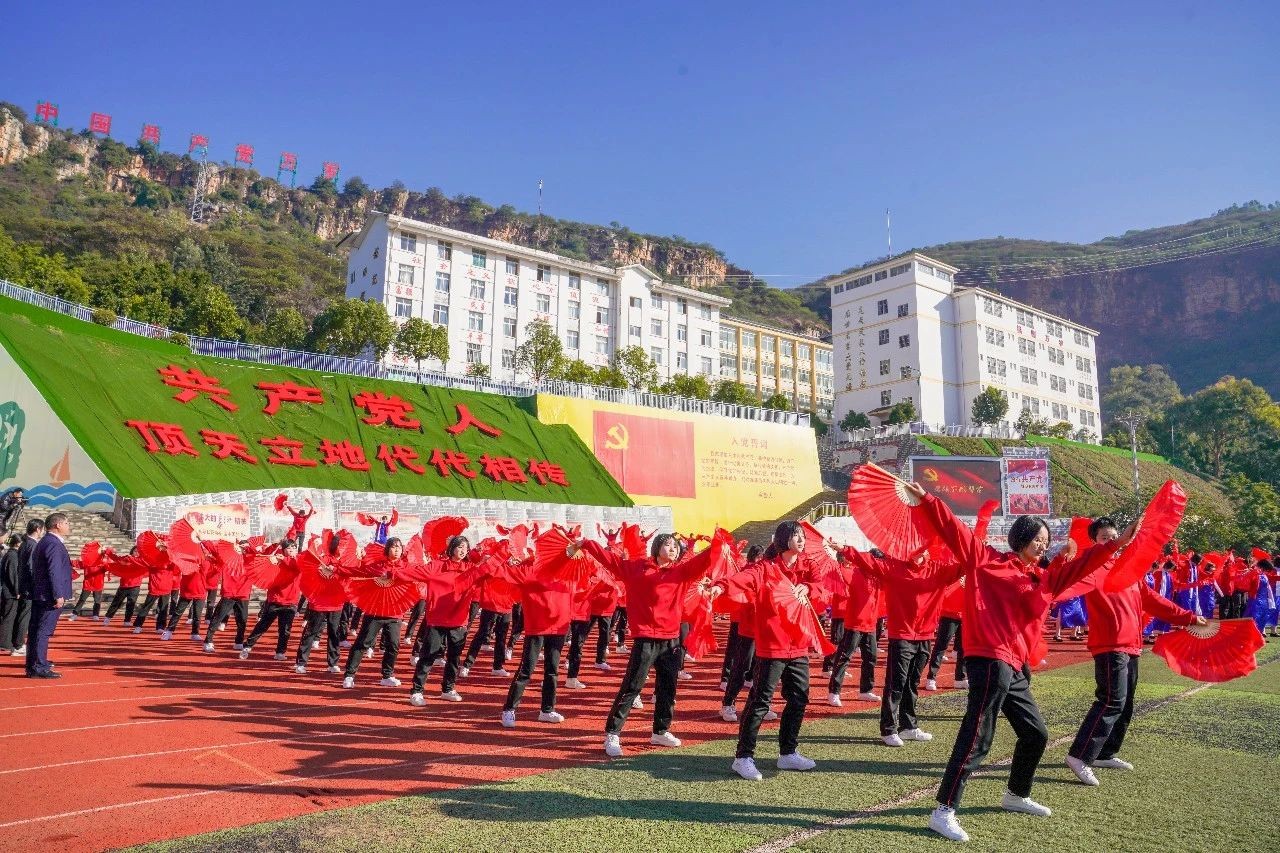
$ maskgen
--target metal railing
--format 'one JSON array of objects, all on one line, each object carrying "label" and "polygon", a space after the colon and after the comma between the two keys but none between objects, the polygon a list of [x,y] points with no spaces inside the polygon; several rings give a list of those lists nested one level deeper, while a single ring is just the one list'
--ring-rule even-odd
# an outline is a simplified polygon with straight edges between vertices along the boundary
[{"label": "metal railing", "polygon": [[924,422],[912,422],[846,431],[841,430],[848,438],[837,443],[837,448],[842,449],[892,438],[904,438],[912,435],[1012,439],[1021,439],[1025,436],[1021,431],[1011,426],[937,425]]},{"label": "metal railing", "polygon": [[810,510],[802,519],[814,524],[823,519],[829,517],[846,517],[850,515],[849,509],[847,503],[831,502],[823,502]]},{"label": "metal railing", "polygon": [[[167,328],[118,316],[112,328],[144,337],[165,339],[175,334],[184,334],[193,353],[229,359],[449,388],[463,389],[506,396],[529,396],[540,393],[694,413],[797,426],[810,426],[809,413],[776,410],[755,406],[724,403],[628,389],[619,389],[559,380],[546,380],[540,383],[495,380],[426,370],[418,371],[386,366],[373,360],[287,349],[178,333]],[[0,279],[0,294],[26,303],[91,322],[95,309]]]}]

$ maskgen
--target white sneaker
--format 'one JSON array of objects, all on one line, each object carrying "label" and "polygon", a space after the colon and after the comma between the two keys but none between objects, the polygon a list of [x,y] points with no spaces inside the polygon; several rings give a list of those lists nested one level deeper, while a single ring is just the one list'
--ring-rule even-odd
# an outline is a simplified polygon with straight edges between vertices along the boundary
[{"label": "white sneaker", "polygon": [[344,689],[353,689],[355,685],[355,680],[353,676],[348,676],[344,678],[342,685]]},{"label": "white sneaker", "polygon": [[250,649],[245,648],[240,651],[239,656],[239,660],[247,660],[250,655]]},{"label": "white sneaker", "polygon": [[954,681],[954,687],[957,689],[968,689],[969,685],[969,681],[966,679],[962,679]]},{"label": "white sneaker", "polygon": [[327,671],[330,673],[336,674],[342,672],[342,668],[338,665],[328,666]]},{"label": "white sneaker", "polygon": [[75,613],[71,613],[68,618],[68,621],[75,621],[79,618],[78,617]]},{"label": "white sneaker", "polygon": [[102,621],[103,626],[109,626],[111,621],[112,620],[108,617],[104,617]]},{"label": "white sneaker", "polygon": [[515,714],[515,710],[502,710],[500,719],[501,725],[505,728],[514,728],[516,724]]},{"label": "white sneaker", "polygon": [[1117,757],[1113,757],[1109,759],[1098,759],[1094,761],[1092,767],[1097,768],[1117,769],[1126,770],[1134,770],[1133,764]]},{"label": "white sneaker", "polygon": [[190,636],[191,641],[195,641],[197,642],[202,640],[201,634],[196,633],[192,633]]},{"label": "white sneaker", "polygon": [[504,650],[504,657],[505,661],[511,661],[513,657],[513,651],[509,648]]},{"label": "white sneaker", "polygon": [[769,722],[775,721],[780,717],[771,707],[766,713],[763,719],[764,721]]},{"label": "white sneaker", "polygon": [[141,634],[143,630],[144,629],[140,626],[133,628],[133,632],[136,636],[136,634]]},{"label": "white sneaker", "polygon": [[1090,766],[1084,763],[1081,759],[1068,755],[1065,760],[1066,765],[1081,783],[1088,786],[1099,786],[1100,783]]},{"label": "white sneaker", "polygon": [[223,623],[218,626],[216,630],[219,632],[224,631],[227,627],[225,623]]},{"label": "white sneaker", "polygon": [[26,652],[26,648],[25,644],[16,648],[11,652],[11,656],[24,656]]},{"label": "white sneaker", "polygon": [[723,692],[727,690],[728,686],[727,680],[722,680],[719,685],[719,690]]},{"label": "white sneaker", "polygon": [[277,653],[272,657],[276,661],[282,661],[286,660],[286,655],[283,653]]},{"label": "white sneaker", "polygon": [[416,666],[419,660],[419,655],[411,655],[410,660],[411,666]]},{"label": "white sneaker", "polygon": [[900,738],[904,741],[910,740],[915,741],[925,742],[933,740],[933,735],[918,728],[904,730],[899,733]]},{"label": "white sneaker", "polygon": [[904,740],[896,733],[895,733],[881,737],[886,746],[895,747],[900,747],[904,746]]},{"label": "white sneaker", "polygon": [[731,765],[734,772],[742,778],[749,781],[760,781],[764,778],[756,766],[752,757],[736,758]]},{"label": "white sneaker", "polygon": [[842,701],[839,693],[828,693],[827,702],[830,706],[837,707],[842,707]]},{"label": "white sneaker", "polygon": [[624,643],[617,646],[617,652],[621,654],[627,653],[629,651],[629,647]]},{"label": "white sneaker", "polygon": [[555,711],[549,712],[540,712],[538,718],[538,722],[549,723],[560,723],[564,721],[564,716]]},{"label": "white sneaker", "polygon": [[655,734],[651,736],[650,742],[652,745],[672,747],[679,747],[683,743],[678,738],[668,731],[660,734]]},{"label": "white sneaker", "polygon": [[681,670],[678,674],[678,680],[684,681],[693,680],[693,675],[689,672],[685,670]]},{"label": "white sneaker", "polygon": [[576,678],[566,680],[566,687],[570,689],[583,689],[587,686],[582,681]]},{"label": "white sneaker", "polygon": [[633,710],[642,710],[644,706],[641,698],[638,694],[634,699],[631,706]]},{"label": "white sneaker", "polygon": [[858,699],[863,701],[878,702],[881,697],[877,694],[871,691],[863,691],[858,693]]},{"label": "white sneaker", "polygon": [[234,643],[232,646],[233,650],[243,650],[245,646],[241,643]]},{"label": "white sneaker", "polygon": [[816,767],[817,762],[804,756],[798,752],[785,755],[781,755],[778,760],[777,764],[778,770],[805,771],[810,770]]},{"label": "white sneaker", "polygon": [[[749,691],[753,686],[753,680],[744,680],[743,684],[743,688]],[[727,684],[726,687],[727,689]]]},{"label": "white sneaker", "polygon": [[595,664],[595,669],[602,671],[611,671],[612,669],[611,665],[606,662],[600,662]]},{"label": "white sneaker", "polygon": [[495,669],[490,671],[490,674],[494,677],[510,677],[511,673],[504,669]]},{"label": "white sneaker", "polygon": [[959,823],[954,809],[940,805],[934,809],[930,816],[928,827],[935,832],[950,840],[963,843],[969,841],[968,835]]},{"label": "white sneaker", "polygon": [[161,639],[165,641],[171,640],[173,635],[171,631],[166,630],[161,633]]},{"label": "white sneaker", "polygon": [[735,723],[739,721],[738,715],[734,706],[730,705],[728,706],[723,706],[719,712],[721,719],[726,722]]},{"label": "white sneaker", "polygon": [[427,704],[427,700],[422,692],[414,692],[410,694],[409,701],[410,704],[416,707],[422,707]]},{"label": "white sneaker", "polygon": [[686,652],[684,656],[685,662],[690,663],[696,663],[696,658]]},{"label": "white sneaker", "polygon": [[350,649],[353,644],[351,640],[347,639],[340,641],[339,646],[342,649]]},{"label": "white sneaker", "polygon": [[311,650],[314,651],[319,649],[319,640],[313,640],[311,646]]},{"label": "white sneaker", "polygon": [[924,689],[927,691],[935,691],[938,689],[936,679],[927,679],[925,682]]},{"label": "white sneaker", "polygon": [[462,701],[462,696],[455,690],[446,691],[441,693],[441,698],[447,701],[456,702]]},{"label": "white sneaker", "polygon": [[306,674],[307,670],[306,665],[295,665],[295,672],[298,674]]},{"label": "white sneaker", "polygon": [[469,676],[470,672],[470,667],[464,666],[459,669],[459,677],[465,678]]},{"label": "white sneaker", "polygon": [[606,734],[604,741],[604,750],[606,754],[611,757],[620,757],[624,754],[620,742],[620,737],[616,734]]},{"label": "white sneaker", "polygon": [[214,643],[209,642],[203,643],[203,651],[207,653],[211,653],[215,651]]},{"label": "white sneaker", "polygon": [[401,681],[394,676],[382,678],[379,684],[384,687],[397,687],[401,685]]},{"label": "white sneaker", "polygon": [[1047,817],[1051,815],[1051,810],[1027,797],[1019,797],[1007,789],[1001,800],[1001,807],[1008,811],[1030,814],[1036,816]]}]

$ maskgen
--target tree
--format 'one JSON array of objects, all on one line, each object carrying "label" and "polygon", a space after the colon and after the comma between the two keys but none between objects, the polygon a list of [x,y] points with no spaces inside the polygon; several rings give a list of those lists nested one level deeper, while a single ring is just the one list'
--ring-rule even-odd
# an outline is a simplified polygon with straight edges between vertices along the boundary
[{"label": "tree", "polygon": [[657,389],[662,393],[671,395],[705,400],[710,399],[712,390],[710,383],[705,376],[699,375],[691,377],[683,374],[677,374]]},{"label": "tree", "polygon": [[290,349],[300,349],[304,344],[308,330],[306,320],[297,309],[288,306],[274,312],[268,320],[261,334],[261,342],[268,346]]},{"label": "tree", "polygon": [[478,362],[468,363],[466,370],[466,375],[480,379],[488,379],[491,375],[491,370],[488,364]]},{"label": "tree", "polygon": [[811,410],[809,411],[811,425],[818,437],[824,436],[828,434],[830,428],[828,423],[821,418],[817,411]]},{"label": "tree", "polygon": [[592,384],[596,382],[596,370],[580,359],[575,359],[568,362],[563,373],[563,379],[572,382],[583,384]]},{"label": "tree", "polygon": [[715,401],[729,404],[744,405],[759,405],[759,399],[743,384],[733,380],[725,379],[718,383],[712,396]]},{"label": "tree", "polygon": [[223,290],[214,286],[198,288],[195,297],[187,303],[181,324],[183,329],[190,334],[206,337],[229,339],[236,339],[243,333],[244,324],[231,300]]},{"label": "tree", "polygon": [[604,365],[597,368],[594,376],[593,383],[599,386],[617,389],[624,389],[628,387],[626,378],[621,371],[612,365]]},{"label": "tree", "polygon": [[655,387],[658,383],[658,373],[656,364],[647,352],[640,345],[631,345],[616,352],[613,361],[613,366],[619,370],[627,382],[627,386],[633,390],[641,390]]},{"label": "tree", "polygon": [[336,199],[338,195],[337,188],[333,180],[319,176],[315,178],[309,189],[312,193],[327,201],[332,201]]},{"label": "tree", "polygon": [[1109,372],[1109,384],[1101,396],[1102,409],[1112,417],[1132,411],[1142,415],[1148,419],[1159,417],[1183,398],[1176,382],[1162,365],[1151,364],[1146,366],[1122,365],[1112,368]]},{"label": "tree", "polygon": [[1009,403],[1007,395],[1000,389],[994,386],[988,386],[974,399],[971,409],[971,420],[976,425],[993,425],[1002,421],[1008,413]]},{"label": "tree", "polygon": [[869,417],[864,413],[854,411],[850,410],[842,419],[839,425],[841,429],[847,432],[851,432],[855,430],[868,428],[872,425]]},{"label": "tree", "polygon": [[1248,380],[1228,376],[1178,403],[1169,410],[1169,415],[1179,427],[1187,432],[1187,450],[1190,457],[1211,470],[1215,477],[1222,478],[1228,461],[1238,455],[1245,457],[1261,443],[1272,444],[1280,434],[1280,411],[1264,390]]},{"label": "tree", "polygon": [[533,320],[526,328],[527,339],[516,348],[514,364],[517,370],[527,373],[535,383],[558,378],[562,375],[565,368],[565,361],[562,342],[549,323],[543,320]]},{"label": "tree", "polygon": [[763,408],[785,411],[789,411],[791,407],[790,400],[785,394],[779,393],[775,393],[761,402]]},{"label": "tree", "polygon": [[370,191],[370,187],[358,176],[353,176],[345,181],[342,189],[341,196],[343,200],[349,203],[357,200],[361,198]]},{"label": "tree", "polygon": [[1032,414],[1031,410],[1023,408],[1015,424],[1015,428],[1024,434],[1041,435],[1047,434],[1049,428],[1049,424],[1047,420],[1038,418]]},{"label": "tree", "polygon": [[904,400],[896,404],[889,410],[887,418],[887,423],[891,425],[911,423],[917,419],[917,413],[913,402]]},{"label": "tree", "polygon": [[430,324],[422,318],[412,317],[403,322],[397,332],[393,346],[393,351],[397,357],[413,360],[416,364],[418,371],[422,370],[422,361],[431,358],[439,359],[442,367],[448,359],[449,351],[448,331],[445,327]]},{"label": "tree", "polygon": [[391,320],[384,307],[379,303],[357,300],[360,306],[361,334],[373,351],[375,360],[383,359],[393,343],[397,329],[395,323]]},{"label": "tree", "polygon": [[1066,440],[1070,438],[1073,429],[1071,424],[1066,421],[1062,421],[1051,425],[1045,431],[1045,435]]},{"label": "tree", "polygon": [[1275,549],[1280,537],[1280,496],[1270,484],[1252,481],[1242,474],[1231,474],[1224,483],[1223,488],[1235,507],[1235,523],[1238,529],[1237,541],[1246,546],[1259,546],[1269,551]]},{"label": "tree", "polygon": [[367,348],[371,348],[376,359],[380,359],[385,355],[394,339],[396,328],[381,304],[362,300],[339,297],[330,302],[329,306],[315,318],[312,328],[312,346],[318,350],[348,357],[358,357]]}]

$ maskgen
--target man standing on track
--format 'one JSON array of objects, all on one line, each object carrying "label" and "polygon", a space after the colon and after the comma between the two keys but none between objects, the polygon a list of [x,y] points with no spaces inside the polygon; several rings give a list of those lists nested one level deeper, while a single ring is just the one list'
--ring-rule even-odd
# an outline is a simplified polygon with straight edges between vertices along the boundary
[{"label": "man standing on track", "polygon": [[36,546],[32,558],[32,610],[27,643],[26,664],[26,677],[48,679],[59,678],[48,659],[48,644],[54,632],[64,603],[72,594],[72,564],[64,542],[70,531],[69,519],[62,513],[52,513],[45,521],[45,534]]}]

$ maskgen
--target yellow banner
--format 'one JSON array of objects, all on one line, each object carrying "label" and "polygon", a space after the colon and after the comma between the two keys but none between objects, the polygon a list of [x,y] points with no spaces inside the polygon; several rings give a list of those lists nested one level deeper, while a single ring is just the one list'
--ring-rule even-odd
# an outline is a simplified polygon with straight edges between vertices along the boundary
[{"label": "yellow banner", "polygon": [[778,518],[822,490],[814,432],[809,428],[538,394],[537,401],[538,417],[543,423],[571,425],[637,505],[671,505],[675,527],[680,533],[710,533],[715,524],[731,530],[746,522]]}]

